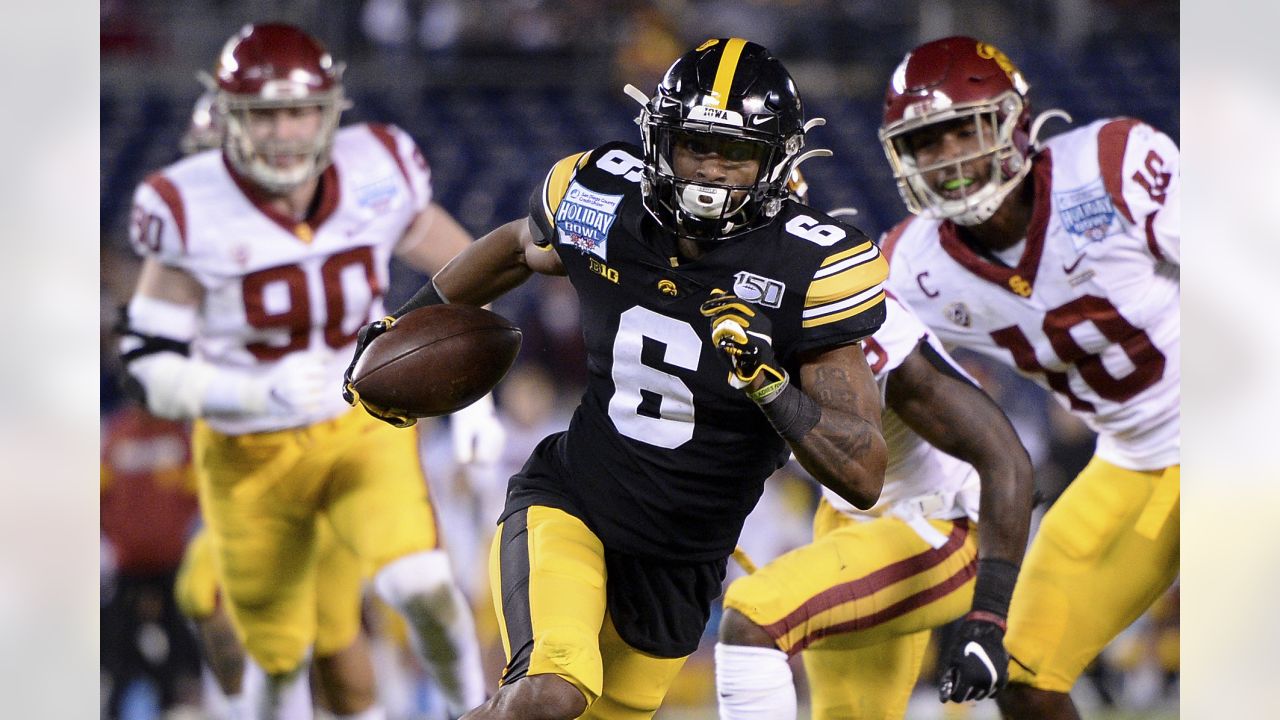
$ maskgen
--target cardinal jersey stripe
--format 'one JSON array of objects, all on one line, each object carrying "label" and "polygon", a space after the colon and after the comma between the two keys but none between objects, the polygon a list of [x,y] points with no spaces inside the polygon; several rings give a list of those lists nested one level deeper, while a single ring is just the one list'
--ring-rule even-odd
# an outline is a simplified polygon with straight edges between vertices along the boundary
[{"label": "cardinal jersey stripe", "polygon": [[368,128],[374,136],[387,150],[396,163],[399,170],[411,192],[414,190],[413,182],[405,165],[397,150],[397,143],[395,137],[386,125],[375,123],[369,123]]},{"label": "cardinal jersey stripe", "polygon": [[721,52],[721,61],[717,68],[716,75],[713,83],[711,100],[716,103],[716,107],[724,109],[730,92],[740,57],[746,41],[740,38],[729,38]]},{"label": "cardinal jersey stripe", "polygon": [[1097,142],[1099,167],[1105,187],[1116,207],[1130,223],[1134,222],[1133,214],[1124,198],[1123,187],[1123,167],[1130,131],[1139,121],[1132,119],[1123,119],[1108,123],[1099,130]]},{"label": "cardinal jersey stripe", "polygon": [[187,226],[185,208],[180,194],[175,184],[161,173],[157,172],[146,178],[144,182],[152,188],[167,206],[174,220],[181,244],[185,252],[187,244]]},{"label": "cardinal jersey stripe", "polygon": [[556,163],[548,174],[543,187],[543,210],[548,223],[553,225],[556,212],[562,199],[567,191],[569,184],[574,175],[590,155],[588,151],[566,157]]},{"label": "cardinal jersey stripe", "polygon": [[898,241],[909,224],[914,220],[914,216],[901,221],[887,232],[882,238],[880,242],[880,247],[887,260],[891,262],[894,250],[896,248]]}]

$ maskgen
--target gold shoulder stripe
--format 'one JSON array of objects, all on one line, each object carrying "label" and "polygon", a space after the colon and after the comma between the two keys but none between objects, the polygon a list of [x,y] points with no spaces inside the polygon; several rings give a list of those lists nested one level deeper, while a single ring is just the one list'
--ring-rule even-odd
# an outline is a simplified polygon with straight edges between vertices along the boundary
[{"label": "gold shoulder stripe", "polygon": [[808,288],[805,304],[806,309],[841,301],[873,287],[880,286],[888,277],[888,266],[882,255],[876,253],[865,261],[829,276],[814,280]]},{"label": "gold shoulder stripe", "polygon": [[847,258],[865,251],[868,249],[868,245],[874,245],[869,240],[853,248],[839,252],[827,257],[821,262],[820,267],[824,268],[843,259]]},{"label": "gold shoulder stripe", "polygon": [[591,153],[587,151],[564,158],[556,163],[548,174],[544,183],[542,196],[543,200],[543,207],[547,222],[553,224],[557,209],[573,177]]},{"label": "gold shoulder stripe", "polygon": [[743,38],[729,38],[721,51],[721,59],[717,68],[712,88],[712,99],[720,109],[726,109],[726,100],[729,95],[742,51],[746,42]]},{"label": "gold shoulder stripe", "polygon": [[843,311],[810,319],[802,320],[802,328],[811,328],[839,321],[860,314],[884,301],[885,294],[883,289],[871,298],[848,309]]}]

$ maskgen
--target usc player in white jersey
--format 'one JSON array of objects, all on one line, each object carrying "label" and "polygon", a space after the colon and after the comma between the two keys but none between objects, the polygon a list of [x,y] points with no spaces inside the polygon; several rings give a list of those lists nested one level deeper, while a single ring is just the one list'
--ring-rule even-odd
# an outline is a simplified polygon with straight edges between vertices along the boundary
[{"label": "usc player in white jersey", "polygon": [[[371,706],[376,690],[368,640],[361,628],[362,587],[366,569],[355,554],[335,538],[327,520],[317,520],[316,634],[312,650],[312,677],[317,687],[316,705],[341,715]],[[213,546],[207,529],[202,527],[188,542],[173,588],[179,610],[193,623],[199,636],[202,658],[226,700],[227,710],[232,717],[242,714],[242,705],[253,703],[265,688],[263,670],[245,654],[221,600]],[[222,147],[225,124],[217,106],[217,88],[211,88],[202,93],[194,105],[189,125],[180,143],[185,155]],[[276,714],[285,720],[311,716],[312,695],[307,683],[297,683],[279,703]],[[212,86],[212,78],[201,74],[201,80]]]},{"label": "usc player in white jersey", "polygon": [[[429,169],[410,137],[396,127],[367,124],[337,129],[344,99],[340,67],[316,40],[291,25],[247,25],[224,45],[215,74],[218,110],[226,124],[223,149],[190,156],[149,177],[135,192],[131,239],[145,261],[128,313],[121,351],[152,412],[162,416],[196,418],[193,443],[200,498],[227,607],[246,650],[268,674],[267,707],[254,709],[269,717],[290,686],[302,679],[308,651],[316,638],[317,518],[328,522],[336,538],[373,570],[373,585],[381,597],[404,615],[452,713],[459,714],[485,699],[471,612],[455,585],[428,497],[414,432],[391,427],[347,406],[335,388],[360,326],[381,313],[392,253],[428,273],[440,268],[471,239],[431,197]],[[490,414],[454,427],[489,437],[500,431]],[[372,706],[347,713],[352,718],[383,718],[380,708]]]},{"label": "usc player in white jersey", "polygon": [[962,346],[1008,364],[1039,383],[1099,434],[1094,458],[1048,511],[1028,551],[1011,604],[1006,642],[1011,658],[1009,687],[997,697],[1005,718],[1078,718],[1068,693],[1087,663],[1170,586],[1178,573],[1180,460],[1179,401],[1180,151],[1168,136],[1137,119],[1103,119],[1040,143],[1035,139],[1048,112],[1031,121],[1027,83],[1015,65],[994,46],[964,36],[929,42],[908,53],[889,81],[880,138],[911,216],[890,231],[881,244],[891,261],[890,288],[949,346]]},{"label": "usc player in white jersey", "polygon": [[1004,618],[1027,540],[1033,484],[1031,463],[1011,424],[993,401],[953,363],[936,337],[906,308],[890,296],[884,325],[862,344],[886,404],[882,424],[889,455],[881,497],[870,510],[857,509],[825,488],[814,521],[814,542],[779,557],[728,587],[715,655],[721,720],[783,720],[796,718],[796,695],[787,658],[802,652],[815,720],[903,717],[922,665],[931,630],[963,616],[959,645],[974,644],[944,658],[944,680],[970,699],[980,699],[1004,682],[1007,659],[997,627]]}]

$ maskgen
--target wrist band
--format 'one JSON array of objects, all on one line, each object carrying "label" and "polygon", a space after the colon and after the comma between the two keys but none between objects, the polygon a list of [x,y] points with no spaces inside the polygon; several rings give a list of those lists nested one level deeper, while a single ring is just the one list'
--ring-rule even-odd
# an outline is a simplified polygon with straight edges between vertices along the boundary
[{"label": "wrist band", "polygon": [[794,385],[784,381],[783,387],[766,400],[758,405],[781,437],[790,442],[798,442],[820,421],[821,409],[813,399]]},{"label": "wrist band", "polygon": [[447,304],[448,300],[436,288],[433,278],[421,288],[403,305],[391,315],[395,318],[399,318],[413,310],[432,305]]},{"label": "wrist band", "polygon": [[986,622],[996,625],[1003,632],[1007,630],[1007,624],[1005,618],[994,613],[983,611],[972,611],[963,617],[967,620]]},{"label": "wrist band", "polygon": [[783,378],[774,382],[766,384],[755,390],[747,393],[748,398],[759,405],[767,404],[773,401],[789,384],[789,376],[784,373]]},{"label": "wrist band", "polygon": [[1006,560],[990,558],[979,560],[972,605],[973,610],[991,613],[1001,618],[1007,617],[1009,604],[1018,575],[1019,566]]}]

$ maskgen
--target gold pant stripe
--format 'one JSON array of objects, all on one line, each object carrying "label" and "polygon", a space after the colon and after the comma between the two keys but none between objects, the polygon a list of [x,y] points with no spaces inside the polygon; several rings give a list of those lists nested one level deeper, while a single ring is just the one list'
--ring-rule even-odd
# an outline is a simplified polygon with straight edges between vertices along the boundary
[{"label": "gold pant stripe", "polygon": [[875,613],[857,617],[853,620],[818,629],[797,641],[789,650],[790,655],[800,652],[816,641],[828,636],[869,629],[907,614],[912,611],[923,607],[947,595],[957,589],[976,576],[977,564],[976,558],[943,582],[918,593],[914,594]]},{"label": "gold pant stripe", "polygon": [[[872,595],[894,584],[938,565],[962,548],[969,533],[969,524],[967,519],[962,518],[955,521],[947,542],[943,545],[893,563],[855,580],[834,586],[811,598],[779,621],[764,626],[765,631],[775,639],[783,638],[816,614]],[[796,652],[813,641],[815,637],[801,643]],[[897,616],[893,615],[879,618],[875,624]],[[858,625],[865,628],[871,625]]]}]

